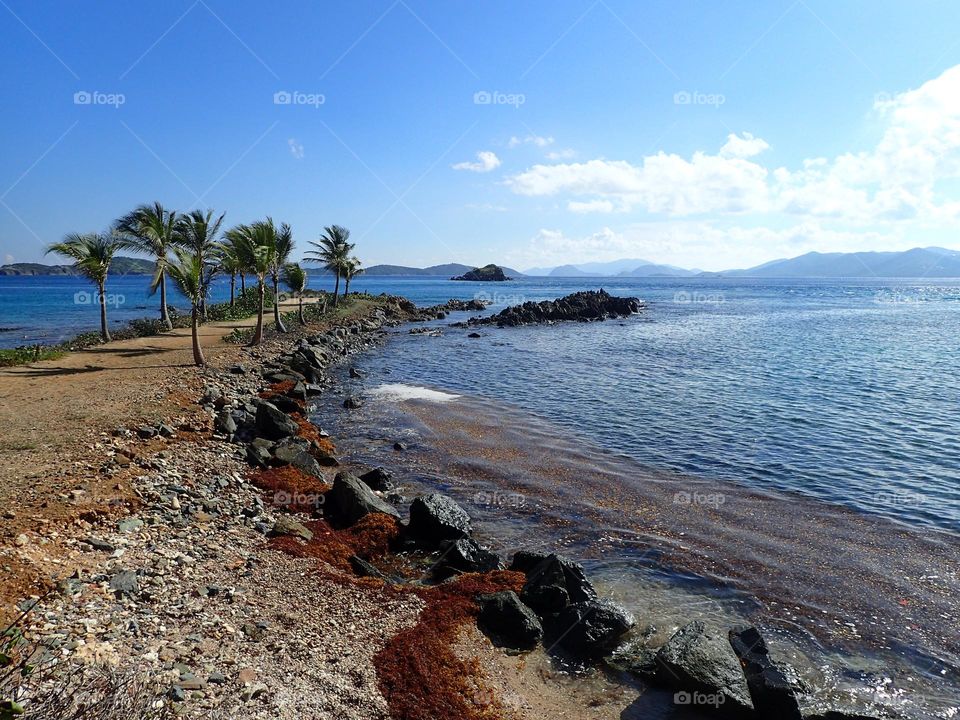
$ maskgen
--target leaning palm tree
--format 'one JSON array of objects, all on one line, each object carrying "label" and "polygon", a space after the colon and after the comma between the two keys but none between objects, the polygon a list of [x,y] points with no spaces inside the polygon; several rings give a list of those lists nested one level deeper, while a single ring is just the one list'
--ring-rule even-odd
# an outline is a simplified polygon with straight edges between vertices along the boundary
[{"label": "leaning palm tree", "polygon": [[114,235],[93,233],[85,234],[68,234],[64,241],[50,245],[45,252],[58,254],[73,259],[75,268],[78,272],[97,286],[101,325],[101,335],[104,342],[109,342],[111,338],[108,330],[106,304],[105,285],[110,265],[114,255],[120,246],[118,238]]},{"label": "leaning palm tree", "polygon": [[349,293],[349,289],[351,280],[365,271],[361,266],[361,261],[355,257],[351,257],[343,264],[343,273],[345,281],[345,287],[344,296],[346,297]]},{"label": "leaning palm tree", "polygon": [[321,263],[329,271],[334,273],[336,278],[334,296],[334,306],[337,306],[340,280],[344,270],[344,266],[355,246],[349,242],[350,230],[338,225],[324,227],[324,232],[317,242],[310,243],[316,250],[305,255],[307,260]]},{"label": "leaning palm tree", "polygon": [[[285,334],[287,330],[282,321],[280,313],[280,298],[279,285],[283,271],[288,262],[294,246],[291,228],[287,223],[283,223],[275,232],[275,249],[271,271],[271,276],[274,294],[274,319],[277,330]],[[272,219],[267,218],[267,222],[272,225]]]},{"label": "leaning palm tree", "polygon": [[144,204],[117,220],[115,226],[121,248],[148,255],[155,260],[155,270],[150,287],[151,296],[159,289],[161,321],[169,331],[173,328],[167,307],[165,274],[168,262],[168,256],[176,241],[177,212],[165,209],[159,201],[150,205]]},{"label": "leaning palm tree", "polygon": [[197,366],[205,366],[205,360],[199,340],[198,328],[200,322],[201,306],[207,293],[204,284],[204,277],[206,270],[199,256],[195,253],[182,248],[177,248],[173,251],[177,260],[168,264],[167,271],[170,277],[184,296],[191,302],[191,311],[192,343],[194,362]]},{"label": "leaning palm tree", "polygon": [[273,267],[276,248],[276,229],[272,222],[260,221],[247,225],[242,225],[228,231],[228,235],[236,244],[243,267],[257,278],[259,298],[257,324],[250,345],[258,345],[263,340],[263,322],[266,279]]},{"label": "leaning palm tree", "polygon": [[198,260],[205,272],[202,277],[205,281],[203,285],[204,295],[201,302],[201,316],[206,320],[207,293],[212,276],[207,274],[208,267],[215,264],[220,248],[217,239],[225,214],[215,217],[212,210],[203,211],[199,210],[194,210],[189,213],[180,217],[176,227],[177,235],[175,244],[190,251]]},{"label": "leaning palm tree", "polygon": [[243,264],[235,246],[229,242],[221,242],[218,256],[219,269],[230,276],[230,307],[235,306],[236,288],[236,282],[238,274],[243,278]]},{"label": "leaning palm tree", "polygon": [[298,318],[301,325],[306,325],[303,309],[303,294],[306,288],[308,280],[307,274],[298,263],[287,263],[283,269],[282,278],[284,283],[298,299]]}]

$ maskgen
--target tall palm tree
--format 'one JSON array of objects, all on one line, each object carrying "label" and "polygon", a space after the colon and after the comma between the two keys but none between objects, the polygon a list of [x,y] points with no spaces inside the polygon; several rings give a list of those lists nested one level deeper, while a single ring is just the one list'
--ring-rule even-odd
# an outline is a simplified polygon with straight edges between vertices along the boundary
[{"label": "tall palm tree", "polygon": [[345,287],[344,296],[348,295],[351,280],[364,272],[361,261],[355,257],[351,257],[344,263],[343,272],[345,280]]},{"label": "tall palm tree", "polygon": [[[224,232],[221,252],[236,260],[237,267],[236,271],[240,278],[240,291],[242,296],[245,292],[246,288],[245,283],[245,276],[249,269],[244,260],[244,246],[247,242],[247,235],[250,228],[246,225],[239,225]],[[229,272],[226,266],[224,269]]]},{"label": "tall palm tree", "polygon": [[199,340],[198,328],[200,320],[201,306],[204,300],[206,292],[204,285],[205,268],[198,254],[182,248],[175,248],[176,261],[168,264],[167,271],[169,275],[181,292],[191,303],[191,310],[192,344],[194,361],[197,366],[205,366],[205,360]]},{"label": "tall palm tree", "polygon": [[230,307],[235,306],[236,288],[236,282],[238,274],[242,277],[244,268],[236,247],[229,242],[221,242],[218,255],[219,259],[219,266],[222,271],[230,276]]},{"label": "tall palm tree", "polygon": [[334,306],[337,306],[340,280],[344,266],[356,244],[349,243],[350,230],[338,225],[324,227],[324,232],[317,242],[308,243],[317,250],[305,254],[308,260],[322,263],[326,270],[334,273],[336,278],[334,297]]},{"label": "tall palm tree", "polygon": [[120,237],[119,244],[121,248],[145,254],[154,259],[156,266],[149,291],[152,296],[159,288],[161,320],[168,330],[172,330],[172,323],[167,309],[165,275],[168,263],[168,256],[176,241],[177,212],[165,209],[160,202],[155,202],[151,205],[143,204],[115,222],[115,230]]},{"label": "tall palm tree", "polygon": [[204,272],[202,276],[203,296],[200,307],[203,319],[206,320],[207,295],[213,275],[211,268],[215,269],[217,258],[220,248],[217,240],[225,213],[216,217],[213,210],[202,211],[194,210],[178,219],[176,229],[177,233],[176,244],[190,251],[197,259]]},{"label": "tall palm tree", "polygon": [[298,318],[301,325],[305,325],[306,323],[303,311],[303,294],[307,286],[308,278],[307,274],[298,263],[289,263],[284,266],[282,279],[284,283],[298,299]]},{"label": "tall palm tree", "polygon": [[[282,333],[287,332],[280,315],[280,299],[279,285],[282,273],[288,262],[294,246],[291,228],[287,223],[282,223],[279,228],[275,230],[275,249],[271,271],[274,294],[274,319],[277,330]],[[272,226],[272,219],[266,219]]]},{"label": "tall palm tree", "polygon": [[250,346],[257,345],[263,340],[263,322],[266,279],[273,267],[276,248],[276,229],[272,222],[260,221],[247,225],[241,225],[228,231],[228,235],[236,245],[243,267],[257,278],[259,299],[257,325]]},{"label": "tall palm tree", "polygon": [[96,284],[100,309],[101,335],[104,342],[109,342],[111,338],[108,330],[106,304],[105,285],[111,262],[120,245],[117,237],[111,234],[100,234],[96,233],[82,234],[73,233],[66,236],[64,241],[50,245],[45,252],[58,254],[73,259],[75,268],[86,278]]}]

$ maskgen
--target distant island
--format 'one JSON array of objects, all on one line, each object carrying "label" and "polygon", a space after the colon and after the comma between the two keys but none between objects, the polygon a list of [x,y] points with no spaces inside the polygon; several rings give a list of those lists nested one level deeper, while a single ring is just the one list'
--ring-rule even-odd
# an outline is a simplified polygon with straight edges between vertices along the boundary
[{"label": "distant island", "polygon": [[879,252],[831,253],[811,252],[794,258],[774,260],[751,268],[710,272],[654,263],[638,259],[627,259],[545,268],[541,267],[528,269],[525,275],[574,278],[583,277],[643,277],[704,278],[727,277],[788,278],[960,278],[960,251],[936,247],[927,247],[901,251]]},{"label": "distant island", "polygon": [[[450,278],[468,273],[476,269],[476,267],[457,263],[450,263],[421,268],[384,264],[374,265],[366,269],[364,273],[365,276],[424,276]],[[504,266],[500,266],[505,274],[511,277],[523,276],[521,272]]]},{"label": "distant island", "polygon": [[502,268],[494,264],[489,264],[480,268],[475,268],[466,272],[461,275],[452,277],[451,280],[458,281],[487,281],[500,282],[512,279],[506,275]]},{"label": "distant island", "polygon": [[[73,265],[49,265],[38,263],[14,263],[0,266],[0,276],[74,276],[79,274]],[[110,269],[112,275],[152,275],[155,271],[155,262],[147,260],[129,257],[118,256],[113,258]]]}]

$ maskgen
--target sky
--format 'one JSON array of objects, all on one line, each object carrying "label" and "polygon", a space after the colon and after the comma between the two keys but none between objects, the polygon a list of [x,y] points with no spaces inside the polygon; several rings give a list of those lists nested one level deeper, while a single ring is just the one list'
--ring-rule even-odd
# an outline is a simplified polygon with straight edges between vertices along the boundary
[{"label": "sky", "polygon": [[519,269],[629,257],[707,270],[745,267],[810,251],[895,250],[934,245],[956,249],[960,196],[960,5],[948,0],[697,0],[534,0],[353,0],[349,2],[217,0],[122,1],[0,0],[0,93],[0,263],[44,261],[43,247],[70,232],[100,231],[138,204],[157,201],[182,211],[211,208],[226,213],[227,226],[267,216],[292,224],[299,256],[328,224],[348,226],[364,264],[501,263]]}]

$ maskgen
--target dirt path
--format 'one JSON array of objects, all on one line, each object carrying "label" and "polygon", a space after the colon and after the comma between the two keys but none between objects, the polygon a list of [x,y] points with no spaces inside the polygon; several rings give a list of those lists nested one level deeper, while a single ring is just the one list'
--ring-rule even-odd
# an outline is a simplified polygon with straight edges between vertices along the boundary
[{"label": "dirt path", "polygon": [[[110,476],[99,473],[103,444],[118,426],[131,429],[177,418],[185,426],[204,418],[194,403],[202,388],[204,371],[193,366],[190,329],[177,329],[165,335],[113,342],[68,354],[59,359],[0,369],[0,547],[15,544],[23,532],[88,516],[131,500],[130,486],[123,472]],[[210,323],[201,327],[200,335],[207,361],[213,367],[225,367],[242,361],[258,351],[223,342],[233,329],[254,326],[256,317],[235,321]],[[11,603],[45,586],[49,579],[45,570],[5,558],[0,586],[0,618],[8,616]],[[285,310],[295,309],[295,302],[283,305]],[[264,323],[272,323],[272,315],[267,314]]]}]

